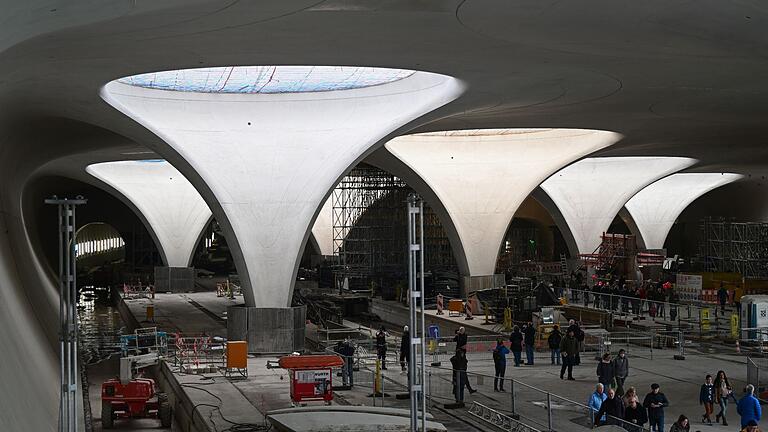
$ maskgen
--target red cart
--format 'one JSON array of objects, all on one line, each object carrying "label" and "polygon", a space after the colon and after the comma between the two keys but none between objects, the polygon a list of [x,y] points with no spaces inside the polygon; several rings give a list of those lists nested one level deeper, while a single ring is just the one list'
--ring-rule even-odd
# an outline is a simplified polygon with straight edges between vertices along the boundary
[{"label": "red cart", "polygon": [[281,357],[278,361],[279,366],[290,371],[290,393],[291,399],[294,404],[310,401],[324,401],[329,405],[333,398],[332,387],[332,368],[343,366],[343,359],[336,355],[301,355],[299,356],[289,356]]}]

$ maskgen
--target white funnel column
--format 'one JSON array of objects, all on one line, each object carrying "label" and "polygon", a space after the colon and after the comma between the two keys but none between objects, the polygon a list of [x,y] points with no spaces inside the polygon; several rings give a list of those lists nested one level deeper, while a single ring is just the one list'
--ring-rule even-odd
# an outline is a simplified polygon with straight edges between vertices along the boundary
[{"label": "white funnel column", "polygon": [[129,161],[109,162],[90,165],[85,169],[88,173],[112,187],[130,201],[143,216],[154,234],[167,267],[185,267],[189,266],[203,230],[210,221],[212,213],[198,192],[186,178],[168,162],[161,160],[150,160],[146,161]]},{"label": "white funnel column", "polygon": [[626,203],[625,207],[632,217],[648,249],[662,249],[669,231],[681,213],[695,200],[706,193],[719,187],[743,178],[741,174],[725,173],[679,173],[661,179],[644,188],[634,196]]},{"label": "white funnel column", "polygon": [[[386,136],[402,126],[458,97],[464,88],[460,81],[443,75],[416,72],[404,78],[382,84],[344,90],[241,94],[160,90],[113,82],[104,87],[102,95],[105,100],[165,140],[198,174],[213,195],[200,189],[223,228],[243,283],[246,305],[250,306],[283,308],[289,306],[300,256],[318,211],[341,176]],[[268,75],[264,85],[277,81]]]},{"label": "white funnel column", "polygon": [[600,157],[584,159],[566,167],[547,179],[541,186],[557,206],[571,231],[580,253],[585,254],[593,253],[601,243],[601,234],[607,230],[617,214],[628,200],[639,191],[656,180],[686,168],[695,163],[695,159],[676,157]]},{"label": "white funnel column", "polygon": [[437,196],[447,211],[457,232],[461,245],[453,248],[458,260],[465,259],[471,277],[494,274],[498,254],[509,225],[520,204],[542,181],[559,169],[577,159],[617,142],[622,136],[614,132],[572,129],[489,129],[440,132],[409,135],[398,137],[386,144],[387,149],[423,179]]},{"label": "white funnel column", "polygon": [[334,251],[333,226],[333,214],[332,199],[330,196],[325,202],[319,212],[312,228],[312,233],[319,247],[321,254],[325,256],[333,255]]}]

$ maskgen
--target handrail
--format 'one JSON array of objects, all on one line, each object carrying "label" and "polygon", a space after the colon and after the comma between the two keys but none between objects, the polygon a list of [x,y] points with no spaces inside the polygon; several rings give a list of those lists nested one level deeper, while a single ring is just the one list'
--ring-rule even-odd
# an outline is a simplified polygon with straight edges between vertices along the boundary
[{"label": "handrail", "polygon": [[[504,380],[509,382],[512,384],[512,388],[517,388],[520,386],[541,393],[548,395],[548,403],[551,402],[551,397],[554,397],[567,403],[572,404],[587,411],[594,421],[595,412],[592,408],[582,403],[574,401],[570,399],[515,379],[505,377]],[[618,422],[621,424],[631,424],[634,430],[648,431],[650,429],[638,427],[638,426],[634,424],[618,418],[606,414],[606,417]],[[441,370],[452,373],[452,374],[458,371],[456,369],[437,366],[431,366],[427,365],[426,367],[431,370]],[[466,371],[467,375],[479,376],[487,378],[491,381],[497,377],[488,374]],[[548,411],[552,412],[551,407],[547,407]],[[551,425],[549,425],[551,430]]]}]

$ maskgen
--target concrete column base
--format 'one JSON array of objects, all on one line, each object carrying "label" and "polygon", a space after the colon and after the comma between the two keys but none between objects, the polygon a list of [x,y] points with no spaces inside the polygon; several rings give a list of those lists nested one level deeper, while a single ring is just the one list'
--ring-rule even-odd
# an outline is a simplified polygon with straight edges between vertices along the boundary
[{"label": "concrete column base", "polygon": [[180,293],[191,292],[195,290],[195,269],[191,267],[154,267],[154,283],[156,292],[161,293],[167,292]]},{"label": "concrete column base", "polygon": [[306,316],[306,306],[302,306],[287,308],[270,308],[248,307],[241,305],[227,307],[227,336],[229,340],[245,340],[248,344],[248,352],[254,354],[283,354],[304,350],[305,344]]}]

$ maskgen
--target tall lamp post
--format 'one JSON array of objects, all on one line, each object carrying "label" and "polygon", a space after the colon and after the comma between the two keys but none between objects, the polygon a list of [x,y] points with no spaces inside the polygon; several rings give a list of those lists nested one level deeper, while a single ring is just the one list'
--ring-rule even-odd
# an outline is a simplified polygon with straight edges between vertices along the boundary
[{"label": "tall lamp post", "polygon": [[410,363],[408,373],[408,378],[410,402],[410,430],[414,432],[420,429],[422,432],[426,432],[426,399],[425,376],[425,354],[424,350],[425,338],[424,299],[424,207],[422,198],[416,194],[409,194],[408,199],[408,252],[409,272],[410,352]]},{"label": "tall lamp post", "polygon": [[78,377],[77,368],[77,312],[76,305],[77,301],[76,268],[76,232],[75,209],[77,205],[87,204],[87,200],[81,196],[71,199],[54,196],[45,200],[46,204],[58,206],[59,267],[60,303],[60,360],[61,386],[59,420],[59,432],[77,432],[77,381]]}]

